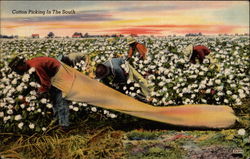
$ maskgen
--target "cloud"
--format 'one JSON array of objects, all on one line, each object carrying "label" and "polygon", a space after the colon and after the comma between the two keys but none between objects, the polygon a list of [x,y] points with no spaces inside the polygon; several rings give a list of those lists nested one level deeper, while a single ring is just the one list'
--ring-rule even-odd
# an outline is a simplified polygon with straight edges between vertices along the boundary
[{"label": "cloud", "polygon": [[129,28],[115,29],[110,30],[106,30],[104,31],[114,33],[125,34],[144,34],[142,35],[147,34],[161,34],[162,29],[153,29],[138,27],[133,27]]},{"label": "cloud", "polygon": [[117,11],[126,12],[132,12],[157,11],[173,11],[188,10],[207,9],[216,9],[227,8],[232,6],[237,3],[233,2],[221,2],[215,1],[211,2],[207,1],[187,1],[189,2],[181,1],[162,1],[154,2],[148,1],[144,1],[142,2],[133,2],[129,3],[125,2],[124,6],[123,3],[124,2],[118,2],[121,3],[121,6],[117,6]]},{"label": "cloud", "polygon": [[235,31],[241,30],[241,29],[245,30],[249,27],[245,26],[229,25],[181,25],[170,24],[166,25],[145,25],[133,27],[130,27],[122,29],[105,30],[108,32],[122,34],[140,34],[144,35],[148,34],[160,35],[166,33],[178,34],[197,33],[201,32],[201,33],[205,34],[209,34],[228,33],[232,33]]},{"label": "cloud", "polygon": [[0,20],[7,22],[28,22],[26,23],[33,22],[42,22],[67,21],[103,21],[107,21],[120,20],[117,18],[113,18],[111,14],[105,13],[102,11],[96,12],[98,11],[93,11],[89,12],[85,11],[80,11],[75,14],[67,15],[49,16],[43,15],[45,16],[25,17],[19,17],[7,18],[3,18]]}]

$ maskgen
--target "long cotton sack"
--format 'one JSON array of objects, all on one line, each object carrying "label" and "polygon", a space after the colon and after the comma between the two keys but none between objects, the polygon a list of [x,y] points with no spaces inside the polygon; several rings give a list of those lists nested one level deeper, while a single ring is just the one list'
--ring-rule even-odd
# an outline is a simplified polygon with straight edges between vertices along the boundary
[{"label": "long cotton sack", "polygon": [[183,126],[193,127],[216,128],[226,128],[232,126],[235,122],[236,118],[234,114],[232,109],[228,106],[224,106],[201,104],[185,105],[179,106],[157,107],[146,104],[136,100],[117,91],[104,85],[96,80],[92,79],[80,72],[62,63],[62,65],[56,75],[52,79],[52,85],[56,87],[62,91],[65,98],[72,101],[76,101],[83,102],[103,108],[107,109],[111,109],[120,112],[132,115],[138,117],[160,122],[176,125]]}]

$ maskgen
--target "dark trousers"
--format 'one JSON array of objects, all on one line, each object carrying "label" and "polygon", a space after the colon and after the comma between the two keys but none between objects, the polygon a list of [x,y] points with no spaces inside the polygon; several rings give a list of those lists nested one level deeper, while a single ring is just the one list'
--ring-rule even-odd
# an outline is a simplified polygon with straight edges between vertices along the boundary
[{"label": "dark trousers", "polygon": [[57,88],[52,86],[50,90],[51,98],[51,100],[53,104],[53,110],[54,116],[58,121],[60,126],[69,126],[69,112],[68,101],[63,98],[61,90],[57,89]]}]

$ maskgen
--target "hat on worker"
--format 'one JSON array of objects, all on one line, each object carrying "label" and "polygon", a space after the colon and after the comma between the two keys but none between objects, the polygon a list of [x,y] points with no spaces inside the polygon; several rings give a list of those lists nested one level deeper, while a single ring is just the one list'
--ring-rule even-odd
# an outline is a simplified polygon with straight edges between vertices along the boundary
[{"label": "hat on worker", "polygon": [[127,43],[128,45],[133,43],[137,41],[132,37],[128,37],[127,39]]}]

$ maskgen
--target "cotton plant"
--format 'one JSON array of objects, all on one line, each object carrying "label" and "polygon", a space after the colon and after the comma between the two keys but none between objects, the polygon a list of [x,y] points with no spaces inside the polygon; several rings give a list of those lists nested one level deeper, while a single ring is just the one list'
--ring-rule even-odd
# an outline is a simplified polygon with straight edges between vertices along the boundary
[{"label": "cotton plant", "polygon": [[[133,56],[132,65],[148,82],[153,91],[148,101],[142,101],[157,106],[166,106],[188,104],[205,104],[226,105],[239,107],[250,94],[249,61],[249,39],[245,37],[177,37],[136,37],[137,41],[145,44],[148,49],[147,60],[140,60],[137,54]],[[127,56],[128,48],[126,38],[95,38],[91,39],[48,39],[10,40],[0,41],[1,53],[2,57],[0,60],[1,77],[0,92],[0,123],[4,126],[4,130],[9,131],[13,130],[20,131],[45,131],[50,120],[53,118],[52,106],[50,99],[36,99],[36,93],[35,89],[39,86],[32,78],[31,74],[20,76],[14,73],[9,73],[8,64],[14,55],[22,54],[26,59],[38,56],[45,56],[56,57],[61,54],[67,54],[75,52],[95,53],[91,60],[91,66],[93,67],[98,63],[102,63],[120,54]],[[199,44],[208,46],[215,56],[221,68],[219,71],[209,65],[209,59],[205,59],[203,64],[189,64],[181,50],[190,44],[199,45]],[[72,117],[76,118],[79,114],[83,112],[87,114],[101,114],[109,118],[115,118],[119,116],[110,110],[105,110],[85,103],[71,102],[69,105]],[[138,83],[128,81],[127,85],[122,88],[123,93],[139,100],[142,93]],[[85,61],[81,61],[76,65],[76,69],[80,71],[87,69]],[[43,122],[45,118],[47,122]]]},{"label": "cotton plant", "polygon": [[[3,127],[5,130],[21,132],[22,131],[28,132],[33,130],[29,130],[34,128],[34,131],[40,131],[47,126],[46,120],[38,121],[42,118],[47,118],[52,117],[47,113],[51,114],[51,109],[52,107],[50,103],[49,99],[37,99],[36,89],[41,86],[38,83],[34,82],[33,76],[36,69],[32,68],[26,73],[22,76],[18,75],[13,72],[9,74],[2,72],[1,75],[3,77],[1,81],[0,96],[1,96],[0,103],[0,109]],[[6,71],[10,69],[6,66],[2,70]]]},{"label": "cotton plant", "polygon": [[[35,68],[31,68],[28,72],[22,76],[18,75],[13,72],[9,74],[2,72],[3,79],[1,80],[0,91],[1,95],[0,106],[0,116],[3,127],[4,125],[4,130],[10,131],[25,132],[31,132],[35,131],[37,132],[46,130],[50,122],[53,118],[53,112],[52,110],[53,106],[49,99],[43,98],[38,100],[36,90],[40,85],[34,81],[33,76],[35,72]],[[69,109],[73,111],[71,114],[75,116],[74,112],[82,112],[83,109],[86,114],[91,113],[99,113],[105,114],[106,117],[111,118],[115,118],[118,116],[111,111],[103,110],[97,110],[97,108],[86,104],[87,103],[79,103],[73,102],[69,104]],[[1,69],[3,71],[7,71],[10,69],[7,66]]]}]

